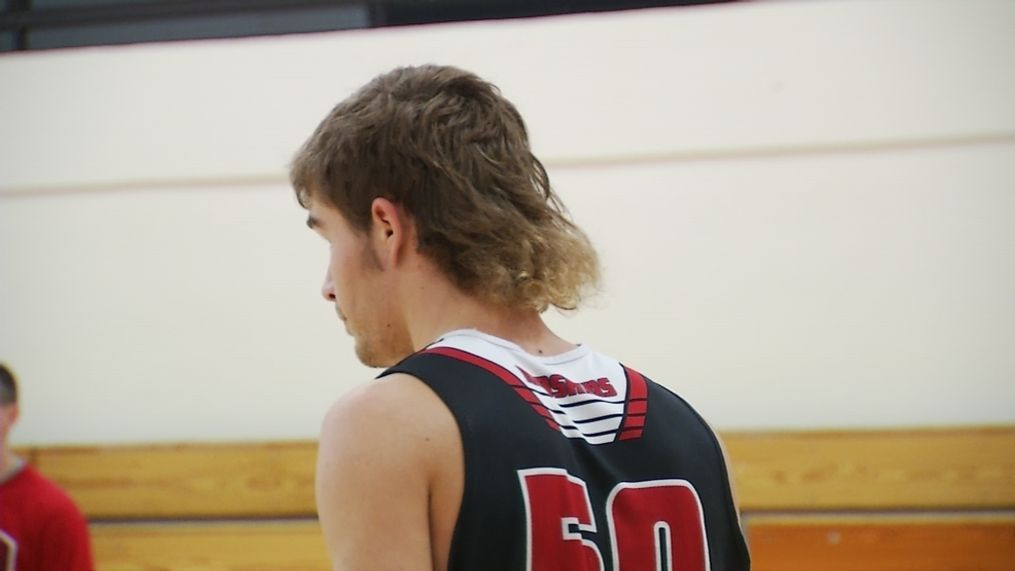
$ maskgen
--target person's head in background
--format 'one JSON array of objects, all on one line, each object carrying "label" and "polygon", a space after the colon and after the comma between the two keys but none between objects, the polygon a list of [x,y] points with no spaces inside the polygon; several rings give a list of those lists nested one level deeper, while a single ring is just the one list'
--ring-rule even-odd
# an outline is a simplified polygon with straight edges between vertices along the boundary
[{"label": "person's head in background", "polygon": [[[289,176],[301,204],[311,212],[308,223],[331,243],[331,258],[323,292],[356,340],[357,355],[369,366],[390,365],[418,348],[423,335],[412,335],[432,302],[439,303],[444,289],[458,296],[459,304],[447,303],[449,310],[474,303],[503,316],[505,320],[533,319],[550,306],[571,310],[578,305],[586,288],[598,279],[598,259],[584,233],[568,219],[540,161],[531,152],[526,127],[517,109],[492,85],[473,74],[453,67],[429,65],[396,69],[379,76],[336,106],[294,158]],[[424,265],[429,273],[410,272]]]},{"label": "person's head in background", "polygon": [[12,461],[8,443],[8,435],[19,415],[17,382],[13,374],[5,364],[0,363],[0,473],[4,472],[10,465]]}]

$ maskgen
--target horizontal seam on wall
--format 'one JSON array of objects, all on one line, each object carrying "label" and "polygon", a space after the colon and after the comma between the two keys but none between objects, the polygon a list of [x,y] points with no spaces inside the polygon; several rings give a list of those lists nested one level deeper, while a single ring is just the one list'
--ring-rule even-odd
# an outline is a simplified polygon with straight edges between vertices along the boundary
[{"label": "horizontal seam on wall", "polygon": [[[964,135],[933,138],[846,142],[819,144],[707,149],[623,155],[548,158],[543,162],[548,170],[615,168],[661,164],[727,161],[731,160],[780,159],[814,156],[826,156],[940,149],[1015,143],[1015,131],[984,134]],[[198,187],[243,188],[253,185],[286,183],[287,179],[284,170],[274,174],[228,177],[184,177],[160,179],[136,179],[68,185],[64,184],[0,188],[0,198],[42,194],[71,194],[162,189],[179,190]]]}]

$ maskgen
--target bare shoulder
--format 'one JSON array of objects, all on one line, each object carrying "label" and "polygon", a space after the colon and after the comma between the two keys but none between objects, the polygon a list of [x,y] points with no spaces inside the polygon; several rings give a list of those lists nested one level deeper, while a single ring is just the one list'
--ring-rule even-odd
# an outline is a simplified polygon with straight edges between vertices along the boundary
[{"label": "bare shoulder", "polygon": [[[356,570],[425,569],[434,568],[435,560],[430,531],[430,499],[440,486],[444,468],[458,454],[457,427],[450,412],[439,398],[422,382],[410,375],[394,374],[351,390],[330,408],[323,423],[319,447],[316,488],[318,511],[327,546],[336,570]],[[399,541],[392,543],[390,537],[400,537]]]},{"label": "bare shoulder", "polygon": [[329,438],[367,440],[376,443],[380,441],[391,441],[400,448],[414,450],[420,445],[440,437],[450,428],[454,429],[453,418],[450,412],[440,399],[423,383],[411,375],[396,373],[360,386],[350,391],[330,407],[322,425],[322,439]]}]

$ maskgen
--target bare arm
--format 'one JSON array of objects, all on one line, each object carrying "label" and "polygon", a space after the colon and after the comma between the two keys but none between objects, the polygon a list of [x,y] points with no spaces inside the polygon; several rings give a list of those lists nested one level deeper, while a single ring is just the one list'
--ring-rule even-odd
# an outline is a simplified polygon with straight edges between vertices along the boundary
[{"label": "bare arm", "polygon": [[429,504],[436,463],[442,461],[449,412],[431,391],[416,379],[405,375],[392,375],[351,392],[332,407],[323,424],[319,452],[316,484],[318,513],[334,571],[431,571],[434,567],[434,548],[431,542]]}]

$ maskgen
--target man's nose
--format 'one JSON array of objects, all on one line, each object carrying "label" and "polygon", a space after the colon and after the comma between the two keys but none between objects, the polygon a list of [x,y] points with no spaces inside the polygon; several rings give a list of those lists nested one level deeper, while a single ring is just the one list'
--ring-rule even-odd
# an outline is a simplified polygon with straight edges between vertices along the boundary
[{"label": "man's nose", "polygon": [[321,293],[324,299],[329,302],[334,302],[336,298],[334,286],[330,271],[327,271],[321,291]]}]

